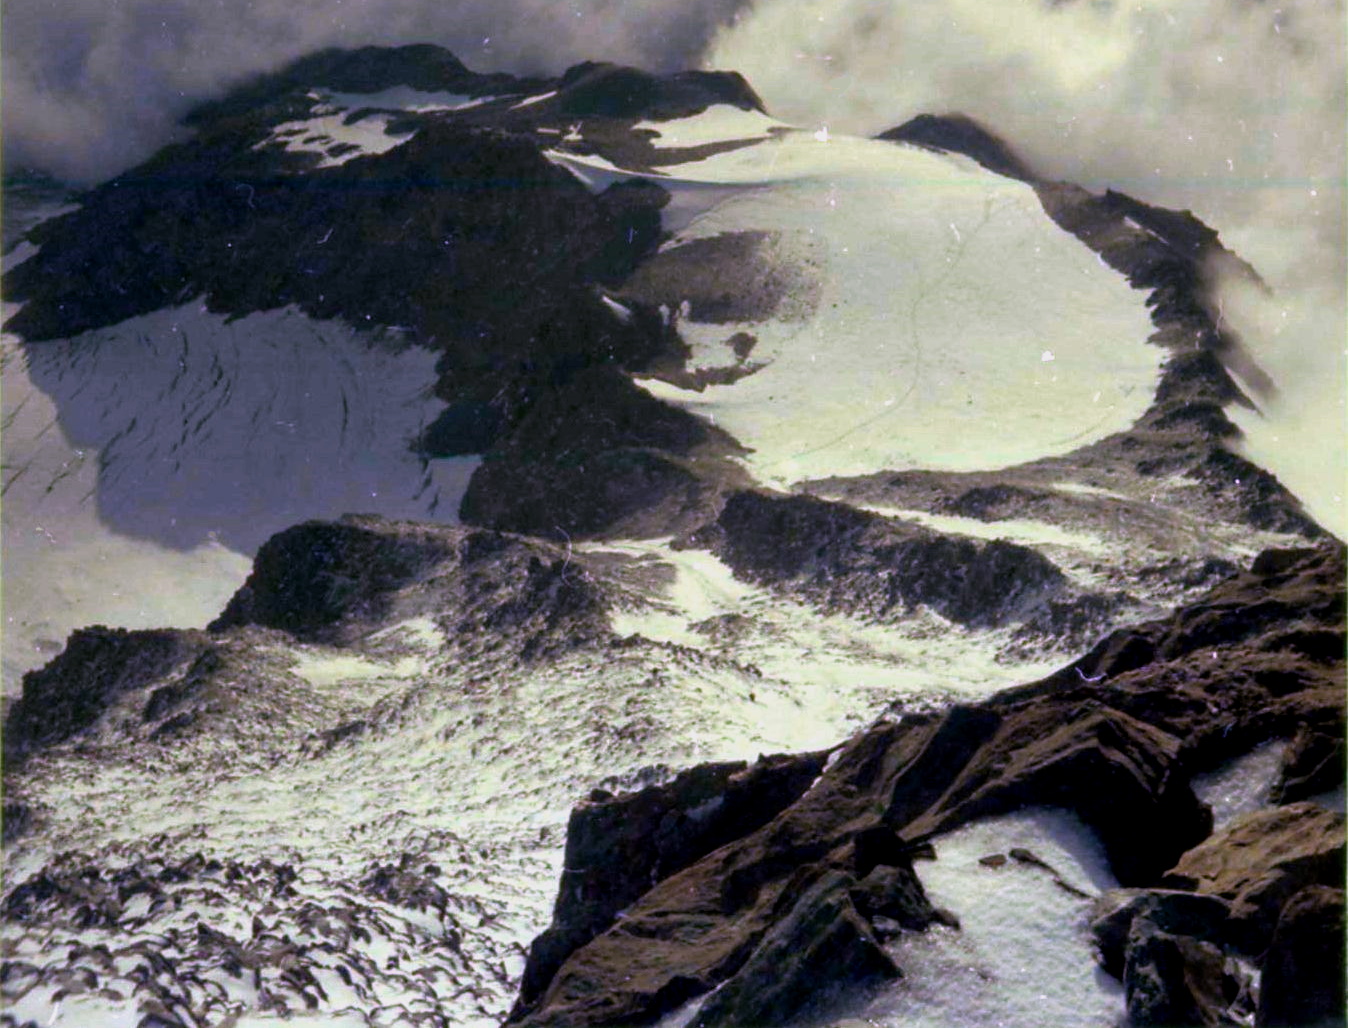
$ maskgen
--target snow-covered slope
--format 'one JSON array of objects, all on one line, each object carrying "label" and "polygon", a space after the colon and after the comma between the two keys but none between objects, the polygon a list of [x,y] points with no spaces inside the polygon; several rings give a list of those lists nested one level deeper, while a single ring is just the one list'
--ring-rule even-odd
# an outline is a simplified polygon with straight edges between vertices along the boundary
[{"label": "snow-covered slope", "polygon": [[[681,179],[743,187],[693,220],[666,248],[737,232],[769,232],[775,243],[773,261],[810,260],[811,295],[752,319],[705,318],[695,305],[679,328],[693,350],[689,370],[750,364],[753,372],[729,384],[709,384],[696,394],[647,379],[646,389],[714,421],[754,451],[747,461],[758,478],[773,483],[910,468],[991,469],[1065,452],[1129,426],[1150,403],[1161,355],[1143,343],[1151,329],[1144,295],[1046,217],[1031,186],[985,172],[968,160],[871,140],[824,136],[797,130],[754,145],[662,171],[661,183],[678,194]],[[746,360],[737,361],[732,341],[739,334],[754,339]]]},{"label": "snow-covered slope", "polygon": [[253,551],[272,534],[299,520],[365,510],[393,516],[452,519],[475,463],[470,459],[429,462],[412,451],[418,436],[444,406],[428,392],[435,356],[388,333],[363,333],[284,310],[229,321],[192,302],[63,341],[27,347],[9,335],[3,341],[5,596],[5,691],[16,689],[21,673],[48,660],[69,632],[90,622],[141,628],[173,624],[204,627],[245,577]]},{"label": "snow-covered slope", "polygon": [[[776,121],[738,76],[580,65],[554,81],[474,75],[441,50],[322,53],[194,114],[195,135],[36,228],[5,279],[21,308],[3,345],[6,689],[31,668],[7,720],[4,993],[9,1021],[59,1025],[492,1024],[529,1013],[558,968],[672,872],[666,850],[716,825],[728,783],[775,773],[758,755],[805,749],[811,779],[773,796],[763,819],[829,785],[843,745],[968,717],[986,729],[1010,687],[1064,669],[1028,692],[1083,691],[1075,708],[1027,715],[1026,739],[1058,731],[1126,736],[1130,773],[1188,841],[1200,797],[1229,814],[1261,806],[1272,792],[1180,778],[1254,748],[1261,768],[1298,750],[1256,735],[1333,729],[1335,708],[1322,688],[1334,611],[1304,554],[1261,645],[1213,664],[1243,691],[1232,710],[1208,708],[1207,658],[1157,673],[1199,677],[1178,713],[1106,690],[1162,658],[1157,633],[1063,666],[1107,632],[1186,604],[1227,626],[1209,591],[1265,550],[1322,535],[1273,476],[1228,452],[1229,408],[1245,398],[1220,359],[1227,341],[1206,302],[1203,266],[1222,244],[1192,217],[978,163],[1003,145],[976,126],[940,118],[865,140]],[[1028,1024],[1043,1012],[1017,978],[1054,979],[1058,1014],[1109,1025],[1123,998],[1090,972],[1085,897],[1116,883],[1100,854],[1102,824],[1024,810],[1001,820],[934,828],[937,865],[916,878],[965,922],[886,943],[912,980],[853,1007],[873,1023]],[[612,826],[621,873],[650,859],[649,882],[606,914],[604,894],[578,891],[567,840],[610,803],[656,804],[691,783],[688,808]],[[1232,603],[1281,587],[1279,556]],[[565,917],[577,897],[591,904],[583,936]],[[996,775],[1022,767],[1011,749],[994,759]],[[934,741],[935,774],[960,770]],[[1197,757],[1165,733],[1193,731]],[[857,803],[875,777],[838,794]]]}]

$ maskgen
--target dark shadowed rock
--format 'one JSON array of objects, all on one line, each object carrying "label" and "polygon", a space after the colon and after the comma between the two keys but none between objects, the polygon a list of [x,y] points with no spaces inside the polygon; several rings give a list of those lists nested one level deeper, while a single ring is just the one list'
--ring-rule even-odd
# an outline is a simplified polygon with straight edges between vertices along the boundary
[{"label": "dark shadowed rock", "polygon": [[393,619],[430,615],[442,620],[452,645],[471,646],[511,639],[530,660],[607,635],[607,597],[599,581],[587,571],[584,558],[544,542],[462,527],[395,522],[372,516],[349,516],[337,522],[308,522],[278,534],[261,547],[249,577],[209,630],[216,633],[247,624],[280,629],[301,638],[341,643],[356,639]]},{"label": "dark shadowed rock", "polygon": [[1028,182],[1035,181],[1036,176],[1008,144],[971,118],[960,114],[935,115],[922,114],[897,127],[882,133],[876,138],[887,141],[913,144],[935,150],[965,154],[993,172]]},{"label": "dark shadowed rock", "polygon": [[1175,936],[1184,936],[1219,946],[1222,942],[1229,910],[1227,902],[1218,897],[1177,890],[1143,889],[1116,889],[1103,894],[1094,904],[1090,928],[1097,946],[1100,965],[1106,972],[1121,980],[1124,976],[1129,936],[1134,921],[1144,919],[1160,931]]},{"label": "dark shadowed rock", "polygon": [[1262,961],[1261,991],[1255,1024],[1263,1028],[1286,1028],[1306,1026],[1329,1028],[1345,1024],[1344,890],[1328,886],[1310,886],[1295,893],[1282,909],[1268,949]]},{"label": "dark shadowed rock", "polygon": [[804,792],[822,770],[827,753],[820,752],[791,757],[764,757],[751,766],[741,762],[705,765],[681,773],[673,781],[619,797],[599,793],[573,811],[568,828],[564,866],[551,924],[532,944],[512,1018],[518,1019],[532,1009],[565,957],[609,927],[618,915],[656,882],[680,870],[714,850],[769,821]]},{"label": "dark shadowed rock", "polygon": [[1128,937],[1124,983],[1129,1023],[1137,1028],[1175,1028],[1179,1026],[1203,1026],[1236,1025],[1247,1023],[1248,1012],[1236,1009],[1238,1002],[1248,995],[1248,983],[1241,978],[1218,947],[1186,936],[1166,933],[1144,917],[1133,921]]},{"label": "dark shadowed rock", "polygon": [[805,1015],[818,1016],[836,1002],[839,996],[899,977],[899,971],[853,903],[850,890],[856,880],[841,871],[829,871],[808,887],[802,882],[782,894],[787,909],[758,944],[741,969],[706,1002],[693,1022],[696,1028],[741,1028],[758,1025],[787,1025],[800,1022]]},{"label": "dark shadowed rock", "polygon": [[599,369],[575,375],[566,385],[543,392],[504,444],[489,453],[471,481],[461,507],[463,521],[503,530],[525,532],[557,539],[606,533],[642,537],[668,535],[683,531],[705,520],[724,486],[742,483],[743,474],[725,459],[741,450],[736,442],[720,430],[683,411],[658,401],[614,369]]},{"label": "dark shadowed rock", "polygon": [[557,95],[551,102],[569,117],[639,118],[648,117],[663,119],[687,117],[715,104],[727,104],[746,110],[763,110],[763,104],[747,81],[736,72],[684,72],[660,76],[633,68],[598,62],[587,62],[568,68],[557,84]]},{"label": "dark shadowed rock", "polygon": [[174,667],[192,660],[210,645],[203,632],[168,630],[134,631],[97,626],[73,632],[63,652],[44,667],[24,676],[23,693],[9,710],[4,727],[4,750],[7,762],[17,761],[33,748],[61,742],[93,724],[106,709],[120,697],[165,676]]},{"label": "dark shadowed rock", "polygon": [[1249,952],[1257,953],[1267,944],[1284,904],[1301,889],[1312,885],[1341,886],[1344,878],[1345,824],[1343,815],[1305,802],[1288,806],[1269,808],[1242,815],[1183,856],[1166,877],[1167,884],[1219,897],[1231,903],[1231,939]]},{"label": "dark shadowed rock", "polygon": [[1274,803],[1293,803],[1343,786],[1348,770],[1345,766],[1345,744],[1343,736],[1316,726],[1305,725],[1298,730],[1285,751],[1278,780],[1275,784],[1271,798]]},{"label": "dark shadowed rock", "polygon": [[852,507],[807,496],[772,496],[751,490],[731,494],[716,521],[693,536],[692,545],[709,547],[742,578],[797,594],[826,611],[842,611],[882,618],[924,605],[956,622],[979,627],[992,627],[1025,617],[1040,604],[1066,589],[1065,577],[1046,557],[1025,547],[1000,541],[984,543],[943,536]]}]

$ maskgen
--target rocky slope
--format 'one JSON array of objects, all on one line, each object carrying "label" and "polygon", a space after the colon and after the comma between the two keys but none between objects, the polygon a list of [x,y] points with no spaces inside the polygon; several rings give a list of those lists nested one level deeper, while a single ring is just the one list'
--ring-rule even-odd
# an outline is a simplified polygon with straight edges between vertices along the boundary
[{"label": "rocky slope", "polygon": [[[90,502],[107,516],[126,481],[158,482],[137,530],[165,550],[185,545],[171,510],[204,474],[191,442],[214,417],[246,448],[275,409],[211,347],[248,348],[222,326],[282,307],[297,361],[274,372],[322,390],[313,359],[336,345],[307,318],[345,320],[357,335],[433,354],[436,416],[391,446],[415,448],[425,523],[369,488],[369,515],[319,508],[252,551],[244,515],[222,537],[254,558],[249,576],[211,623],[196,629],[84,627],[25,681],[5,714],[4,1022],[199,1026],[261,1023],[614,1025],[903,1023],[936,983],[949,994],[932,1023],[1213,1024],[1313,1024],[1333,1016],[1342,988],[1344,554],[1272,475],[1239,456],[1229,406],[1257,402],[1258,369],[1206,300],[1213,267],[1254,276],[1193,216],[1042,179],[993,134],[960,117],[921,117],[874,140],[833,139],[776,122],[739,75],[665,75],[587,63],[549,80],[477,75],[434,46],[320,53],[195,112],[192,138],[79,198],[80,207],[39,223],[4,281],[12,352],[37,369],[45,352],[77,377],[86,357],[172,331],[176,368],[208,367],[212,385],[132,367],[100,424]],[[1005,888],[1002,919],[1094,945],[1120,996],[1089,980],[1084,950],[1062,972],[1063,1007],[976,1020],[984,998],[1025,988],[980,948],[985,914],[972,897]],[[341,393],[337,448],[280,437],[255,451],[299,445],[303,477],[346,474],[349,449],[375,461]],[[36,510],[73,472],[7,469],[5,489]],[[52,391],[73,446],[88,384]],[[176,415],[137,416],[177,388],[191,393]],[[435,470],[473,454],[457,492]],[[985,955],[940,972],[959,945]]]}]

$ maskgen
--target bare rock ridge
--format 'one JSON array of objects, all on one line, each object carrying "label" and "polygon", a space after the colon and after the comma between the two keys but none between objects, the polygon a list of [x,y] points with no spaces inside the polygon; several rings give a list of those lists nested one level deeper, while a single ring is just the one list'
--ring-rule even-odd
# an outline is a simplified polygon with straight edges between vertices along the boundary
[{"label": "bare rock ridge", "polygon": [[[1125,979],[1135,1024],[1224,1024],[1237,996],[1207,997],[1208,1013],[1178,1006],[1174,982],[1161,986],[1144,969],[1160,959],[1185,970],[1238,953],[1270,962],[1272,994],[1259,1009],[1282,1009],[1298,995],[1325,996],[1318,968],[1342,965],[1342,946],[1324,959],[1275,936],[1281,924],[1328,925],[1343,917],[1344,817],[1306,803],[1269,808],[1211,836],[1211,812],[1195,798],[1188,781],[1261,741],[1313,729],[1343,737],[1344,552],[1335,547],[1265,554],[1252,567],[1166,619],[1114,632],[1081,659],[1049,678],[943,714],[897,715],[846,743],[811,787],[764,826],[753,828],[689,866],[673,867],[604,931],[566,957],[543,988],[542,977],[559,960],[554,945],[576,919],[570,894],[561,893],[554,928],[531,957],[527,988],[511,1019],[521,1025],[618,1025],[650,1023],[686,1000],[722,985],[694,1022],[709,1025],[791,1023],[833,983],[855,987],[894,975],[857,900],[880,869],[906,879],[911,897],[921,900],[920,869],[913,881],[913,857],[940,834],[972,819],[1027,806],[1067,807],[1098,831],[1120,882],[1131,889],[1122,913],[1103,914],[1097,926],[1104,969]],[[589,838],[630,804],[652,799],[594,797],[573,815],[573,838]],[[629,833],[609,856],[615,873],[625,865]],[[761,962],[773,968],[773,987],[764,992]],[[688,788],[685,804],[706,804],[703,794]],[[903,927],[918,930],[935,915],[930,912]],[[602,875],[592,851],[587,853],[591,878]],[[1302,1006],[1323,1011],[1324,999],[1307,999]],[[1174,951],[1158,956],[1159,938]],[[1323,942],[1323,927],[1306,929]]]}]

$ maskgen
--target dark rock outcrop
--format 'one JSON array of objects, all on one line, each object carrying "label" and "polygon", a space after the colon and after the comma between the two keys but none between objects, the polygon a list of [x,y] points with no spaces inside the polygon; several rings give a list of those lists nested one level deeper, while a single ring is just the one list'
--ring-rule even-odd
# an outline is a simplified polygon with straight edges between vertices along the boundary
[{"label": "dark rock outcrop", "polygon": [[1248,1023],[1233,1016],[1233,1008],[1247,987],[1218,947],[1183,935],[1175,935],[1162,931],[1146,918],[1134,920],[1129,934],[1123,978],[1129,1023],[1137,1028],[1173,1028],[1177,1026],[1216,1026]]},{"label": "dark rock outcrop", "polygon": [[[930,840],[971,820],[1036,805],[1071,808],[1098,832],[1120,881],[1147,890],[1100,928],[1107,961],[1130,981],[1129,1004],[1140,1023],[1223,1023],[1250,1000],[1224,949],[1233,943],[1253,954],[1267,947],[1282,905],[1296,889],[1342,875],[1342,816],[1302,805],[1249,816],[1208,841],[1210,814],[1188,787],[1188,780],[1275,734],[1292,735],[1301,723],[1343,733],[1343,652],[1288,641],[1343,629],[1344,551],[1336,547],[1262,555],[1251,568],[1169,617],[1111,634],[1087,655],[1051,677],[942,714],[906,714],[899,723],[881,722],[846,744],[812,788],[770,821],[651,886],[613,925],[566,957],[532,1007],[517,1007],[512,1021],[530,1025],[610,1025],[647,1023],[685,1000],[729,981],[703,1008],[708,1025],[761,1016],[782,1024],[801,1014],[809,998],[791,988],[731,988],[741,973],[757,983],[754,954],[794,923],[803,881],[819,882],[834,871],[864,879],[880,863],[901,865]],[[823,897],[800,915],[858,959],[867,979],[885,977],[867,955],[880,911],[849,884],[850,906]],[[1173,899],[1156,889],[1164,885],[1218,898]],[[801,943],[805,965],[813,950]]]},{"label": "dark rock outcrop", "polygon": [[971,118],[958,114],[937,115],[921,114],[897,127],[881,133],[877,138],[886,141],[913,144],[940,151],[965,154],[995,173],[1029,182],[1037,180],[1035,174],[1008,144]]},{"label": "dark rock outcrop", "polygon": [[1307,803],[1258,810],[1242,816],[1187,853],[1165,876],[1168,884],[1221,898],[1231,904],[1229,932],[1233,941],[1251,953],[1259,953],[1267,945],[1286,901],[1309,886],[1342,886],[1345,872],[1345,826],[1344,815]]},{"label": "dark rock outcrop", "polygon": [[512,640],[530,658],[607,635],[607,600],[601,584],[587,571],[584,558],[547,543],[481,530],[388,521],[380,517],[351,516],[336,522],[309,522],[277,534],[259,551],[252,573],[209,629],[216,633],[249,624],[279,629],[304,639],[347,644],[392,619],[426,615],[442,619],[453,643],[469,646]]},{"label": "dark rock outcrop", "polygon": [[[1343,788],[1348,771],[1345,765],[1345,743],[1343,738],[1317,727],[1303,726],[1293,738],[1284,754],[1282,767],[1271,797],[1274,803],[1293,803],[1330,790]],[[1326,640],[1327,645],[1333,646],[1333,641]]]},{"label": "dark rock outcrop", "polygon": [[504,444],[489,452],[470,483],[460,511],[466,522],[553,538],[602,534],[649,536],[684,530],[706,519],[722,484],[743,482],[743,473],[724,459],[741,449],[727,434],[693,416],[656,400],[613,369],[597,369],[575,375],[567,384],[543,393]]},{"label": "dark rock outcrop", "polygon": [[813,884],[796,883],[784,891],[782,898],[786,911],[765,935],[737,973],[714,993],[694,1019],[695,1028],[737,1028],[749,1025],[788,1025],[799,1021],[803,1013],[819,1015],[842,995],[899,977],[899,969],[877,939],[869,922],[856,909],[850,889],[856,881],[842,871],[829,871]]},{"label": "dark rock outcrop", "polygon": [[1180,890],[1162,890],[1158,889],[1122,890],[1105,893],[1095,904],[1091,928],[1099,953],[1100,966],[1112,976],[1123,980],[1131,930],[1135,920],[1144,919],[1160,931],[1173,936],[1183,936],[1217,944],[1223,940],[1225,924],[1230,912],[1229,904],[1219,897]]},{"label": "dark rock outcrop", "polygon": [[8,709],[4,727],[4,752],[7,763],[13,765],[34,749],[66,740],[92,725],[117,699],[166,675],[177,666],[191,661],[209,647],[209,640],[200,632],[172,630],[134,631],[97,626],[73,632],[63,652],[46,666],[25,675],[21,697]]},{"label": "dark rock outcrop", "polygon": [[1025,547],[1000,541],[984,543],[942,536],[843,504],[802,496],[780,497],[750,490],[730,494],[716,520],[693,535],[689,544],[711,549],[742,578],[793,593],[826,611],[840,611],[882,618],[922,604],[954,621],[976,627],[992,627],[1023,618],[1049,598],[1065,591],[1066,578],[1046,557]]},{"label": "dark rock outcrop", "polygon": [[1309,886],[1295,893],[1283,906],[1262,964],[1261,990],[1255,1024],[1263,1028],[1290,1028],[1294,1026],[1340,1026],[1345,1023],[1344,890],[1328,886]]},{"label": "dark rock outcrop", "polygon": [[804,792],[823,769],[826,752],[789,757],[764,757],[751,766],[741,762],[706,765],[681,773],[673,781],[619,797],[600,791],[572,812],[568,827],[564,867],[551,925],[533,941],[515,1009],[519,1016],[534,1006],[565,957],[614,923],[622,911],[661,879],[675,873],[724,844],[769,821]]}]

